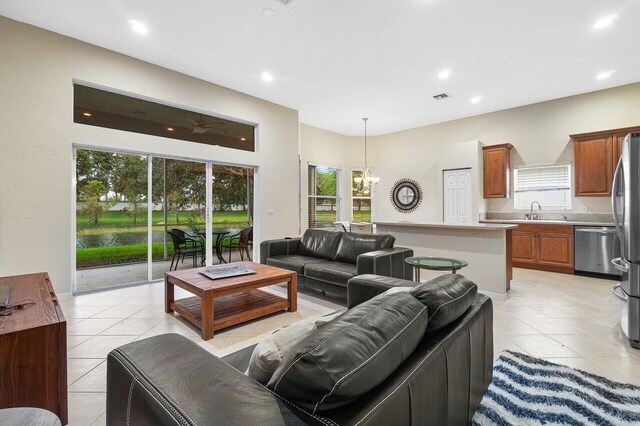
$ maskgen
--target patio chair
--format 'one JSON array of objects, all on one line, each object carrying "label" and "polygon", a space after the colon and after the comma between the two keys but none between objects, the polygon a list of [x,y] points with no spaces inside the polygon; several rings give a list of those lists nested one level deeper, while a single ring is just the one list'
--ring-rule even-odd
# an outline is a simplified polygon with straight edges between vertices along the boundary
[{"label": "patio chair", "polygon": [[[171,231],[166,231],[171,237],[174,250],[173,256],[171,261],[170,270],[176,270],[180,261],[181,256],[183,263],[186,257],[191,257],[193,260],[193,267],[197,267],[197,260],[198,254],[201,254],[203,247],[201,242],[189,237],[181,230],[174,229]],[[174,269],[174,260],[175,262],[175,269]]]},{"label": "patio chair", "polygon": [[229,237],[223,242],[222,247],[229,250],[229,263],[231,263],[232,252],[237,249],[239,253],[242,260],[244,260],[244,254],[246,253],[248,260],[252,260],[251,259],[249,248],[253,243],[253,227],[249,227],[243,229],[239,232]]}]

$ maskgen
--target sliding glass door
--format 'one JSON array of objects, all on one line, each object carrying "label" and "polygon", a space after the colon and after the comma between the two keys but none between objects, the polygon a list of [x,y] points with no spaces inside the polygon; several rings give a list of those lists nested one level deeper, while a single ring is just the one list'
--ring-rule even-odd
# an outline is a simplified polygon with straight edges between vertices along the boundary
[{"label": "sliding glass door", "polygon": [[102,288],[147,280],[147,255],[148,249],[147,226],[147,212],[148,206],[147,183],[148,177],[147,156],[79,150],[76,154],[76,263],[77,270],[76,287],[78,291],[89,291]]},{"label": "sliding glass door", "polygon": [[[249,168],[144,155],[76,149],[76,293],[162,279],[164,272],[223,262],[245,259],[251,255],[252,244],[254,170]],[[207,217],[211,226],[207,227]]]},{"label": "sliding glass door", "polygon": [[162,279],[167,271],[199,266],[203,263],[205,247],[206,209],[206,163],[154,157],[152,161],[153,176],[152,181],[153,212],[152,225],[153,244],[152,259],[152,280]]}]

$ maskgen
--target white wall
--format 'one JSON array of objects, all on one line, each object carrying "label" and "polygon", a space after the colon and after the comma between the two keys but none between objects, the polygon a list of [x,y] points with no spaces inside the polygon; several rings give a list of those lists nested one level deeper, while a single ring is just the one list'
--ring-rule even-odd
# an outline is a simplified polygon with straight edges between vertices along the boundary
[{"label": "white wall", "polygon": [[[441,169],[476,165],[477,177],[481,176],[481,153],[474,141],[479,141],[486,146],[508,142],[514,145],[512,152],[512,166],[556,163],[573,161],[573,147],[569,138],[570,134],[640,125],[640,83],[511,109],[403,131],[372,138],[372,163],[376,172],[382,177],[374,205],[377,220],[442,221],[442,192]],[[394,181],[404,177],[413,178],[420,183],[425,193],[424,203],[413,213],[403,214],[396,212],[390,204],[388,193]],[[573,197],[572,210],[577,213],[584,205],[590,213],[610,213],[610,203],[607,197]],[[507,211],[513,211],[513,198],[505,199],[482,200],[481,185],[477,185],[476,204],[479,211]]]},{"label": "white wall", "polygon": [[[82,42],[0,17],[0,103],[2,109],[0,123],[0,276],[48,270],[57,292],[69,292],[71,283],[73,235],[72,224],[72,144],[79,144],[180,156],[238,164],[258,166],[256,204],[256,241],[297,233],[298,214],[297,159],[299,136],[298,112],[293,110]],[[76,79],[188,107],[249,121],[259,124],[258,152],[253,153],[107,129],[73,123],[73,83]]]}]

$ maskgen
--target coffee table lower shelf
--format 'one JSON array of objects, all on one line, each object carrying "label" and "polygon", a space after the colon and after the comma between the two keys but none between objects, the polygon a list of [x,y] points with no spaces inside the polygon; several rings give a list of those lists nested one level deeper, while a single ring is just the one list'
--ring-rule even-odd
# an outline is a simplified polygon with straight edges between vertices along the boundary
[{"label": "coffee table lower shelf", "polygon": [[[213,330],[215,331],[277,312],[289,309],[289,301],[285,298],[280,297],[265,291],[255,289],[244,292],[220,297],[214,299],[214,313]],[[202,299],[199,297],[190,297],[172,301],[170,304],[171,309],[178,313],[191,323],[202,329],[202,322],[201,313]]]}]

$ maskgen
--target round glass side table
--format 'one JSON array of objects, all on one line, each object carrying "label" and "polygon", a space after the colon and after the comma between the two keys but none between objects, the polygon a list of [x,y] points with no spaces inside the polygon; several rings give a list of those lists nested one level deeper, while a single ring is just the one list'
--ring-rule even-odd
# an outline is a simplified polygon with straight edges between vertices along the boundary
[{"label": "round glass side table", "polygon": [[460,269],[469,266],[467,262],[462,260],[439,257],[426,256],[424,257],[410,257],[404,260],[405,262],[414,267],[414,276],[416,282],[420,282],[420,270],[424,269],[442,271],[450,271],[454,274]]}]

